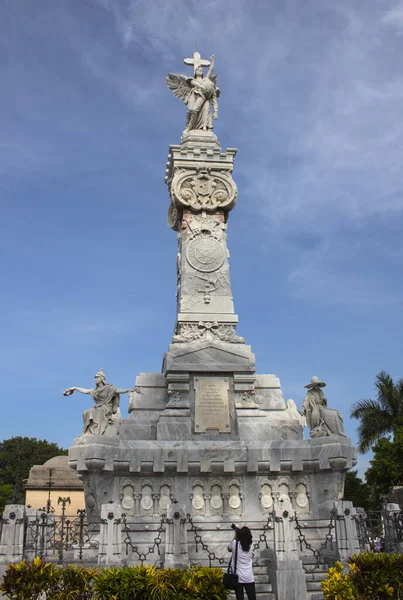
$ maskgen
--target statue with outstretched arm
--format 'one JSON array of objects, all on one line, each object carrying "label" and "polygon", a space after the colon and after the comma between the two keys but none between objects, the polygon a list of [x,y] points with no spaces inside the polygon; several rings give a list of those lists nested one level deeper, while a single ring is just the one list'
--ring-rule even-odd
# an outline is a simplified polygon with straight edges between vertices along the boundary
[{"label": "statue with outstretched arm", "polygon": [[102,368],[95,376],[95,388],[89,389],[78,387],[71,387],[66,389],[63,394],[68,397],[76,391],[85,394],[91,395],[94,401],[95,405],[83,412],[83,422],[84,420],[83,434],[102,435],[115,435],[117,427],[121,422],[121,415],[119,407],[120,401],[120,395],[134,391],[135,388],[120,389],[106,382],[106,378]]},{"label": "statue with outstretched arm", "polygon": [[[218,104],[217,99],[220,95],[220,91],[216,84],[217,76],[213,74],[215,58],[212,54],[210,61],[201,59],[199,53],[195,52],[193,59],[185,59],[185,64],[193,65],[194,69],[194,76],[190,77],[180,74],[169,73],[166,78],[166,82],[169,89],[172,90],[173,94],[187,105],[187,112],[185,133],[196,129],[206,131],[213,129],[213,124],[212,119],[218,119]],[[202,69],[207,66],[210,66],[208,72],[205,76]]]}]

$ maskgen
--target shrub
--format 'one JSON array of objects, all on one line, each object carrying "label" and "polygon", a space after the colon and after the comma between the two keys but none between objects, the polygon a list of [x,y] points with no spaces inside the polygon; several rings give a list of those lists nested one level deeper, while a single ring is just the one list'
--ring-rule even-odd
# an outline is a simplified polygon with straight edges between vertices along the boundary
[{"label": "shrub", "polygon": [[41,600],[45,597],[49,600],[228,600],[228,592],[222,585],[222,570],[218,568],[200,567],[195,566],[184,569],[158,569],[152,566],[142,566],[106,569],[98,570],[71,565],[64,567],[56,567],[50,563],[46,563],[38,557],[31,564],[24,562],[10,565],[7,570],[0,589],[9,600]]},{"label": "shrub", "polygon": [[349,573],[343,573],[343,565],[338,562],[333,568],[329,569],[328,578],[321,583],[326,600],[403,600],[403,554],[393,554],[364,552],[351,558],[349,562]]},{"label": "shrub", "polygon": [[343,573],[344,567],[340,562],[336,562],[335,566],[329,569],[327,579],[321,583],[322,591],[324,592],[325,600],[357,600],[356,591],[349,575]]},{"label": "shrub", "polygon": [[403,554],[391,554],[366,552],[359,555],[354,555],[349,563],[350,569],[350,577],[358,593],[357,598],[361,599],[371,598],[371,600],[403,600]]},{"label": "shrub", "polygon": [[38,556],[29,564],[23,560],[19,563],[9,565],[0,588],[4,595],[11,600],[39,600],[44,592],[48,595],[56,591],[60,575],[60,569],[55,568],[53,564],[44,562]]}]

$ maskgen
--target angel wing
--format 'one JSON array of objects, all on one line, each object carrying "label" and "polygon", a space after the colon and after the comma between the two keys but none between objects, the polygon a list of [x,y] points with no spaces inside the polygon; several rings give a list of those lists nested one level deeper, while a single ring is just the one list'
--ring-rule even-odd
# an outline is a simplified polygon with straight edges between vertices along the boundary
[{"label": "angel wing", "polygon": [[178,74],[169,73],[165,79],[166,83],[168,87],[172,91],[175,96],[181,100],[186,104],[192,88],[189,84],[189,78],[184,75]]}]

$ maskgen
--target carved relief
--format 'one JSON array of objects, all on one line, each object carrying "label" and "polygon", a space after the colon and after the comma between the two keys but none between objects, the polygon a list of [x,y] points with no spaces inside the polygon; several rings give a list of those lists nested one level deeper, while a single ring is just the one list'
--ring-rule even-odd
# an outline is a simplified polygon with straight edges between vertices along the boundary
[{"label": "carved relief", "polygon": [[178,326],[178,331],[172,338],[173,343],[182,343],[196,340],[205,341],[218,339],[219,340],[234,343],[244,343],[245,339],[236,334],[236,326],[234,325],[219,324],[218,322],[199,322],[198,324],[194,323],[180,323]]},{"label": "carved relief", "polygon": [[211,496],[210,500],[211,512],[212,515],[223,515],[223,508],[222,489],[220,485],[216,484],[211,486]]},{"label": "carved relief", "polygon": [[195,238],[187,244],[186,256],[188,263],[196,270],[202,272],[211,272],[215,271],[221,267],[225,259],[225,254],[223,246],[213,237],[204,235]]},{"label": "carved relief", "polygon": [[259,405],[261,404],[263,400],[262,400],[261,396],[257,396],[255,391],[253,390],[249,390],[242,393],[242,402],[243,404],[248,406]]},{"label": "carved relief", "polygon": [[229,515],[241,515],[243,511],[242,510],[242,502],[243,494],[241,494],[239,486],[237,484],[233,484],[229,486],[228,510]]},{"label": "carved relief", "polygon": [[166,513],[167,510],[172,501],[172,498],[171,489],[168,485],[164,485],[160,487],[159,502],[159,508],[161,513]]},{"label": "carved relief", "polygon": [[268,483],[262,483],[260,491],[259,496],[261,507],[261,513],[270,513],[273,509],[273,502],[272,489]]},{"label": "carved relief", "polygon": [[226,171],[213,171],[205,165],[202,165],[195,169],[178,169],[173,177],[170,188],[172,204],[178,208],[190,208],[196,211],[210,211],[221,209],[231,210],[236,203],[237,193],[237,188],[230,173]]},{"label": "carved relief", "polygon": [[124,486],[121,501],[122,508],[127,511],[132,511],[134,507],[135,504],[134,499],[134,490],[133,486],[129,485],[125,485],[127,486]]},{"label": "carved relief", "polygon": [[192,515],[204,515],[205,502],[204,497],[204,490],[201,484],[195,484],[190,495],[190,498],[192,506]]},{"label": "carved relief", "polygon": [[152,514],[153,502],[152,493],[152,489],[151,485],[143,485],[141,492],[141,501],[140,499],[141,513],[143,515]]},{"label": "carved relief", "polygon": [[306,485],[302,483],[298,483],[296,490],[296,496],[295,500],[296,506],[296,511],[298,512],[305,513],[309,512],[309,498]]}]

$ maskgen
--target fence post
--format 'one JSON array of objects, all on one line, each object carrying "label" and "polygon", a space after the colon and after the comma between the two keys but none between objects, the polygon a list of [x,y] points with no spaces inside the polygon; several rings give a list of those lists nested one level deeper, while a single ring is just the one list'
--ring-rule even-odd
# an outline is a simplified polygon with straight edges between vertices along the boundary
[{"label": "fence post", "polygon": [[108,566],[121,566],[122,557],[121,528],[121,506],[115,503],[102,504],[101,511],[100,544],[98,558],[98,564]]},{"label": "fence post", "polygon": [[3,524],[0,543],[0,564],[8,564],[22,561],[23,556],[24,538],[24,505],[6,505],[3,514]]},{"label": "fence post", "polygon": [[401,510],[399,504],[393,503],[385,503],[382,507],[381,516],[383,525],[385,541],[385,550],[388,552],[403,552],[403,521],[401,517]]},{"label": "fence post", "polygon": [[306,600],[307,597],[305,572],[298,553],[297,536],[294,523],[290,521],[291,511],[291,504],[282,506],[280,511],[274,513],[274,559],[269,569],[269,574],[276,600]]},{"label": "fence post", "polygon": [[339,560],[344,563],[355,553],[359,553],[360,549],[356,523],[354,518],[356,514],[356,510],[351,501],[341,500],[335,502],[334,506],[336,513],[335,524],[336,536],[337,552]]},{"label": "fence post", "polygon": [[186,522],[187,520],[186,508],[184,505],[170,504],[167,510],[165,552],[165,567],[185,567],[189,565]]}]

